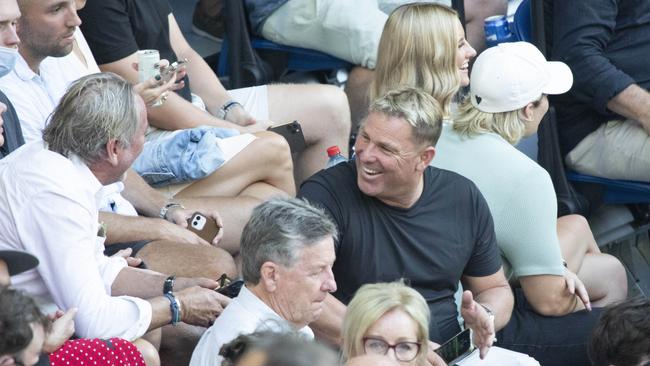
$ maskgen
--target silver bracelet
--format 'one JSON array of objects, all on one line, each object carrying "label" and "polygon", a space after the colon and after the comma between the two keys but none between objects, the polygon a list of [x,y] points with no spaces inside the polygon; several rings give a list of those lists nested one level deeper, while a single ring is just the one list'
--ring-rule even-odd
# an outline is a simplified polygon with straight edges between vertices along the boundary
[{"label": "silver bracelet", "polygon": [[167,214],[169,210],[176,207],[180,207],[181,209],[185,209],[185,208],[182,204],[174,202],[169,202],[162,207],[159,213],[159,217],[163,219],[167,219]]}]

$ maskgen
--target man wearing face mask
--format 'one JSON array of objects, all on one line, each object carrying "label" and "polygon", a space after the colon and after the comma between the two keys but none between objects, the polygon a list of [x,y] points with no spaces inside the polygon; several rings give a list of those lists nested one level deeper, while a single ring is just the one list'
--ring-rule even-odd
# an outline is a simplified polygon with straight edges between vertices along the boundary
[{"label": "man wearing face mask", "polygon": [[[20,16],[20,12],[17,3],[14,1],[0,1],[0,77],[4,76],[12,70],[17,58],[17,48],[19,41],[16,31],[15,26],[17,20]],[[4,157],[24,143],[24,141],[20,127],[18,118],[14,109],[10,102],[4,93],[0,90],[0,159]]]}]

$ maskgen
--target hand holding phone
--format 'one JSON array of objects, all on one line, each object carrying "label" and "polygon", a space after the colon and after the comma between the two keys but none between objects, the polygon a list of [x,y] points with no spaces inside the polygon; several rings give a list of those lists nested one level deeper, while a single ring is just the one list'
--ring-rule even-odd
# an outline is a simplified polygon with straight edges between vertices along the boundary
[{"label": "hand holding phone", "polygon": [[468,327],[441,345],[438,349],[434,350],[448,365],[453,365],[457,361],[461,360],[470,354],[472,350],[472,346],[470,329]]},{"label": "hand holding phone", "polygon": [[168,66],[160,70],[160,73],[164,81],[169,81],[172,77],[181,67],[189,62],[188,59],[182,59],[184,60],[179,60],[174,62]]},{"label": "hand holding phone", "polygon": [[287,141],[290,147],[291,153],[297,153],[302,151],[306,148],[306,144],[303,132],[300,123],[296,121],[287,124],[270,127],[268,130],[279,134],[283,136]]},{"label": "hand holding phone", "polygon": [[198,212],[195,212],[187,221],[188,226],[188,230],[192,231],[205,240],[211,244],[213,240],[217,235],[221,228],[215,220],[211,218],[209,218]]},{"label": "hand holding phone", "polygon": [[230,280],[225,273],[218,279],[219,287],[214,290],[221,294],[230,298],[236,297],[239,293],[245,282],[242,279]]}]

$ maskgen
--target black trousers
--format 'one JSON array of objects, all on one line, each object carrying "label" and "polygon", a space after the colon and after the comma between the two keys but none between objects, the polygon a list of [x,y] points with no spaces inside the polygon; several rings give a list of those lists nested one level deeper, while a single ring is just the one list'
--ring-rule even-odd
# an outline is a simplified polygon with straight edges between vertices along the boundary
[{"label": "black trousers", "polygon": [[595,308],[590,312],[585,310],[558,317],[548,317],[537,314],[527,302],[522,289],[518,288],[515,291],[515,305],[510,322],[501,330],[497,334],[497,346],[519,352],[527,354],[539,361],[542,366],[591,366],[587,353],[587,348],[591,338],[591,334],[603,310]]}]

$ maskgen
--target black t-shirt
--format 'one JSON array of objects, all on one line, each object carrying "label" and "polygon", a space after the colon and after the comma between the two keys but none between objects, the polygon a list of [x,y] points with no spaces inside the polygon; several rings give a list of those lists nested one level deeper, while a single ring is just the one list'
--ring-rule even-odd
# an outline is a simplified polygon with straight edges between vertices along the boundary
[{"label": "black t-shirt", "polygon": [[[139,50],[150,49],[155,49],[159,51],[160,57],[166,59],[171,63],[178,59],[171,46],[168,16],[172,10],[167,0],[95,0],[87,2],[84,8],[78,12],[82,22],[81,29],[90,47],[96,62],[100,65],[117,61],[130,55]],[[186,86],[177,92],[184,98],[189,101],[191,100],[189,80],[186,76]]]},{"label": "black t-shirt", "polygon": [[494,274],[501,268],[501,261],[494,231],[492,218],[485,200],[472,182],[456,173],[431,167],[425,169],[423,195],[410,209],[392,207],[375,198],[366,196],[358,189],[354,161],[321,171],[302,184],[299,195],[316,204],[322,205],[332,217],[338,227],[337,258],[333,269],[338,289],[334,295],[344,303],[348,303],[358,288],[367,283],[394,281],[403,278],[427,300],[431,312],[430,339],[436,342],[443,342],[460,331],[454,295],[462,275],[480,277]]},{"label": "black t-shirt", "polygon": [[4,138],[4,143],[0,148],[0,159],[4,157],[24,144],[24,141],[18,117],[13,106],[4,93],[0,91],[0,102],[4,103],[7,106],[7,110],[2,114],[3,124],[3,130],[2,135]]}]

